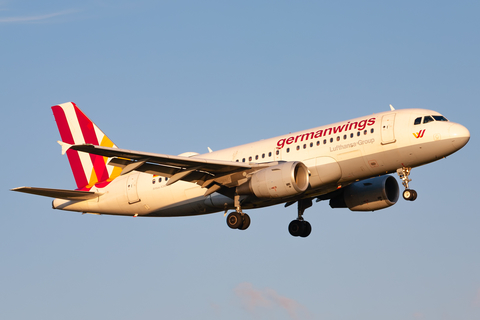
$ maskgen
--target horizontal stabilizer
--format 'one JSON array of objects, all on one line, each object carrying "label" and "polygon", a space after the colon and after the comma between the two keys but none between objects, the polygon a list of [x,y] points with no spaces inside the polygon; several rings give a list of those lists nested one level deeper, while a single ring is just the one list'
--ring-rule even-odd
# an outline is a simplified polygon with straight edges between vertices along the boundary
[{"label": "horizontal stabilizer", "polygon": [[57,143],[59,143],[62,148],[62,155],[66,155],[65,154],[72,145],[73,144],[69,144],[61,141],[57,141]]},{"label": "horizontal stabilizer", "polygon": [[43,196],[68,200],[87,200],[91,199],[96,198],[102,195],[102,193],[98,193],[94,192],[73,190],[55,189],[44,188],[28,187],[20,187],[18,188],[11,189],[11,191],[15,191]]}]

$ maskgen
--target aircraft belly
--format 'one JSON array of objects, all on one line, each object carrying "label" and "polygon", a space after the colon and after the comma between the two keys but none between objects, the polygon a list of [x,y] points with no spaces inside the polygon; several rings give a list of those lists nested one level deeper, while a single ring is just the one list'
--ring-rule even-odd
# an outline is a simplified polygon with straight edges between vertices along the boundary
[{"label": "aircraft belly", "polygon": [[214,193],[205,198],[204,203],[209,207],[211,207],[222,210],[226,207],[231,208],[235,207],[234,206],[234,202],[232,198],[230,198],[218,193]]},{"label": "aircraft belly", "polygon": [[[218,209],[211,206],[207,206],[204,194],[206,190],[197,185],[192,183],[179,181],[169,186],[156,184],[155,186],[141,195],[142,199],[150,208],[147,214],[149,216],[169,217],[176,216],[187,216],[205,214],[218,211]],[[151,179],[149,178],[150,185],[152,185]]]},{"label": "aircraft belly", "polygon": [[221,211],[217,208],[210,207],[205,204],[205,198],[202,194],[202,196],[186,200],[169,205],[161,208],[150,213],[148,216],[164,217],[185,216],[199,215],[211,213]]}]

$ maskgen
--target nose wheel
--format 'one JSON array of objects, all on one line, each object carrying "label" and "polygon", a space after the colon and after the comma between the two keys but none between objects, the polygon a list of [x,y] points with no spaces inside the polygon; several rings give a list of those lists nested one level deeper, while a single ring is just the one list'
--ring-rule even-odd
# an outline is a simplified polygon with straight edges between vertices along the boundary
[{"label": "nose wheel", "polygon": [[417,192],[415,190],[409,189],[405,189],[403,193],[403,198],[406,200],[410,201],[414,201],[417,197]]},{"label": "nose wheel", "polygon": [[402,185],[406,188],[405,189],[403,193],[403,198],[408,201],[412,201],[416,200],[417,196],[417,192],[413,189],[409,189],[409,182],[413,181],[409,178],[409,176],[411,171],[411,167],[404,167],[397,169],[397,173],[402,181]]}]

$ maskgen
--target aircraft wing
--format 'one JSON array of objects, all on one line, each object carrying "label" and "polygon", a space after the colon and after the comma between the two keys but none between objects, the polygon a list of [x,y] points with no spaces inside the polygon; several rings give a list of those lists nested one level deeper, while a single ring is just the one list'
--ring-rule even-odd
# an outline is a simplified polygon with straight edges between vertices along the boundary
[{"label": "aircraft wing", "polygon": [[49,197],[70,200],[86,200],[96,198],[102,195],[102,193],[98,193],[94,192],[73,190],[55,189],[44,188],[28,187],[21,187],[15,188],[10,190],[14,191],[32,194]]},{"label": "aircraft wing", "polygon": [[247,174],[279,163],[278,162],[264,163],[260,164],[250,163],[242,163],[230,161],[192,157],[176,156],[105,147],[88,144],[74,145],[67,144],[59,141],[62,146],[63,153],[70,149],[111,158],[109,164],[115,166],[123,168],[122,175],[134,170],[169,177],[167,186],[181,180],[199,184],[203,187],[208,188],[214,184],[227,187],[234,187],[239,185],[247,180]]},{"label": "aircraft wing", "polygon": [[75,150],[92,154],[95,154],[107,157],[113,157],[143,161],[148,160],[147,162],[160,164],[165,166],[178,167],[200,167],[199,169],[205,170],[214,173],[229,172],[248,169],[259,165],[255,164],[249,164],[230,161],[179,156],[168,155],[135,151],[116,148],[105,147],[88,144],[83,144],[79,145],[71,145],[69,149]]}]

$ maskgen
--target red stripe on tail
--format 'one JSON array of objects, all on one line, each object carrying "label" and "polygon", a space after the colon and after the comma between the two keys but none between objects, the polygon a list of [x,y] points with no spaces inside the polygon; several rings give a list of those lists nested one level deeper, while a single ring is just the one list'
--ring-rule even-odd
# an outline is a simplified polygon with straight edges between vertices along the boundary
[{"label": "red stripe on tail", "polygon": [[[84,139],[86,144],[100,145],[96,135],[93,122],[74,104],[75,112],[81,128]],[[106,181],[109,177],[108,173],[103,156],[93,155],[95,154],[90,154],[90,156],[95,172],[98,181]]]},{"label": "red stripe on tail", "polygon": [[[77,151],[73,150],[68,150],[67,154],[72,171],[78,188],[82,188],[88,185],[88,181],[83,169],[80,158]],[[63,110],[60,106],[53,106],[52,109],[60,134],[62,141],[71,144],[75,144],[72,134],[70,130],[66,116]]]}]

